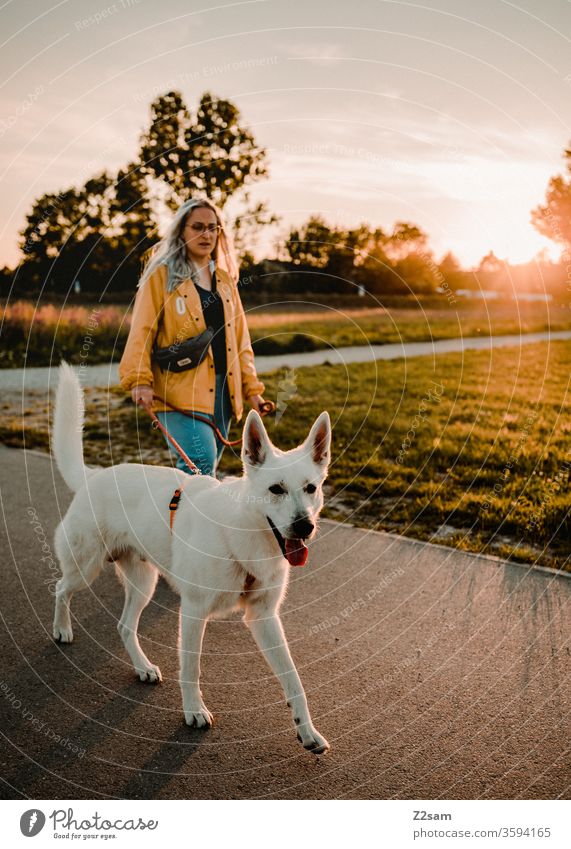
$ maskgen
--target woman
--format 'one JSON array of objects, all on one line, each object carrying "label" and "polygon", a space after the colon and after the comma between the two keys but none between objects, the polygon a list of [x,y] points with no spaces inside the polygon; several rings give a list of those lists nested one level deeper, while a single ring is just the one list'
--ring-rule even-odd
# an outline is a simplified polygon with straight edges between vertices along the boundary
[{"label": "woman", "polygon": [[[184,415],[153,399],[154,394],[182,409],[206,415],[227,436],[233,411],[237,421],[242,418],[244,398],[260,413],[265,386],[257,377],[250,338],[243,307],[237,287],[238,268],[231,238],[225,229],[220,210],[206,198],[185,202],[175,215],[164,238],[154,250],[139,281],[129,336],[119,367],[121,386],[130,392],[134,402],[154,411],[162,423],[204,474],[214,475],[224,447],[208,424]],[[197,367],[176,373],[159,368],[152,358],[153,345],[159,348],[167,347],[199,334],[208,326],[213,329],[214,335],[205,357]],[[178,468],[191,472],[183,460],[176,454]]]}]

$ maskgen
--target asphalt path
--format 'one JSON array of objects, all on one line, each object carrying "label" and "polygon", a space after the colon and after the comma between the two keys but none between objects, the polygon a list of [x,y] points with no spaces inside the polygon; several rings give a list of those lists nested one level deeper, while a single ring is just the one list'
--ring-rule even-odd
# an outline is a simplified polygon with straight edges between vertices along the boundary
[{"label": "asphalt path", "polygon": [[137,682],[116,630],[123,595],[111,568],[73,600],[75,642],[61,646],[51,640],[54,579],[53,531],[71,499],[49,456],[0,447],[2,526],[2,660],[0,674],[1,779],[5,798],[60,799],[103,798],[412,798],[568,798],[571,785],[570,659],[571,579],[396,536],[323,520],[305,569],[294,570],[283,612],[285,630],[307,692],[316,727],[330,740],[332,750],[318,759],[300,748],[280,689],[239,618],[209,623],[204,647],[202,689],[217,725],[206,732],[184,726],[177,677],[178,599],[162,580],[142,619],[140,632],[146,654],[163,669],[163,685],[153,686]]}]

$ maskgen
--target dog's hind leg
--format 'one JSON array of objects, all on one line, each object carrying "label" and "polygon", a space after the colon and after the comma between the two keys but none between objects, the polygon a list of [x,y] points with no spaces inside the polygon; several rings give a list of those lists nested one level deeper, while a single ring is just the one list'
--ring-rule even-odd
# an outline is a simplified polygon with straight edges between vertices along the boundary
[{"label": "dog's hind leg", "polygon": [[73,633],[70,612],[70,602],[74,593],[89,586],[96,578],[105,563],[105,551],[99,540],[94,535],[90,540],[82,533],[76,532],[72,524],[64,520],[57,528],[55,536],[55,546],[62,572],[62,576],[56,585],[55,598],[55,609],[53,627],[53,637],[61,643],[72,643]]},{"label": "dog's hind leg", "polygon": [[137,674],[142,681],[153,683],[159,683],[162,679],[159,667],[151,663],[142,650],[139,643],[137,631],[141,614],[153,596],[158,578],[158,571],[154,566],[134,552],[129,552],[116,561],[117,573],[125,589],[125,602],[121,618],[118,624],[117,628]]}]

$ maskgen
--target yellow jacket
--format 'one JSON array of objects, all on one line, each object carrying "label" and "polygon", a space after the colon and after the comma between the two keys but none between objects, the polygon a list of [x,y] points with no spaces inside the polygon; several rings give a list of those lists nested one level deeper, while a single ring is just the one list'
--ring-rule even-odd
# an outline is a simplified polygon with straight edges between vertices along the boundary
[{"label": "yellow jacket", "polygon": [[[138,291],[135,300],[130,332],[119,367],[120,384],[127,391],[138,385],[152,386],[155,394],[184,409],[213,414],[215,401],[215,371],[212,351],[210,346],[207,355],[196,368],[177,373],[163,371],[151,361],[151,350],[155,339],[160,349],[198,334],[206,329],[200,297],[192,280],[186,280],[171,293],[166,290],[167,268],[161,264]],[[217,288],[224,308],[227,363],[227,380],[233,411],[237,421],[242,418],[244,398],[263,394],[265,387],[257,376],[249,332],[243,307],[237,287],[226,271],[216,269]],[[168,410],[164,404],[153,401],[153,411]]]}]

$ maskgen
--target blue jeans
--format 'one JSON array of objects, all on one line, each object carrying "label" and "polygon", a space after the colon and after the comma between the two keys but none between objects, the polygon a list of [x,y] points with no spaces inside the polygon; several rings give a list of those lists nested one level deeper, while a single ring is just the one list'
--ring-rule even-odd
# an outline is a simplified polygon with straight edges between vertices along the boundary
[{"label": "blue jeans", "polygon": [[[225,447],[216,436],[214,430],[206,423],[174,411],[166,411],[155,413],[161,422],[203,474],[215,476],[218,463]],[[215,408],[214,416],[200,411],[195,411],[214,422],[227,439],[232,413],[232,408],[225,374],[216,374]],[[193,474],[173,446],[166,440],[172,454],[176,459],[176,467],[188,473]]]}]

